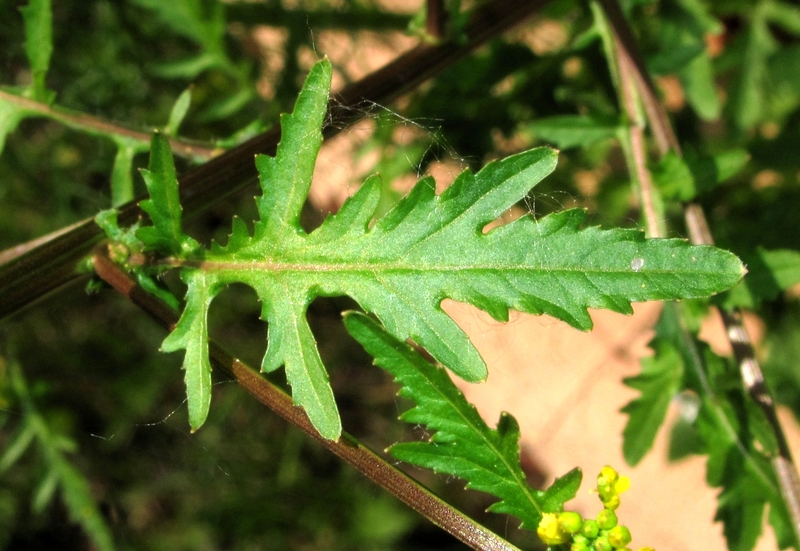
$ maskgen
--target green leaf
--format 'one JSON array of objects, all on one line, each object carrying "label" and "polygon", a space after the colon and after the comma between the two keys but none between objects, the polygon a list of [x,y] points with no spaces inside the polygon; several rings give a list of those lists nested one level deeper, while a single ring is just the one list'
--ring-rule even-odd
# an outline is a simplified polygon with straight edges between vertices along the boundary
[{"label": "green leaf", "polygon": [[694,177],[686,162],[677,154],[672,151],[670,151],[661,158],[656,166],[652,170],[653,181],[658,187],[665,199],[673,199],[688,200],[692,198],[697,194],[697,190]]},{"label": "green leaf", "polygon": [[741,62],[742,72],[734,86],[730,104],[733,111],[734,120],[741,129],[749,129],[762,121],[766,103],[767,85],[767,64],[769,57],[778,50],[778,46],[769,29],[764,10],[766,3],[762,1],[757,5],[748,29],[745,34],[743,58]]},{"label": "green leaf", "polygon": [[141,145],[133,140],[122,138],[113,138],[117,146],[117,150],[112,171],[111,182],[112,207],[118,207],[134,199],[134,187],[132,173],[132,168],[134,157],[141,149]]},{"label": "green leaf", "polygon": [[[578,229],[587,214],[577,208],[536,220],[527,216],[484,234],[483,228],[527,195],[528,191],[555,168],[556,152],[543,147],[487,164],[477,175],[465,170],[441,196],[435,196],[435,181],[426,177],[386,215],[370,226],[381,192],[379,177],[368,178],[357,193],[310,235],[300,227],[299,216],[309,190],[328,101],[331,66],[326,59],[313,67],[292,114],[282,116],[282,139],[275,158],[259,155],[256,160],[264,194],[256,200],[259,214],[252,237],[243,222],[235,218],[229,242],[190,259],[183,278],[190,284],[186,301],[196,306],[185,310],[176,330],[202,355],[200,341],[209,302],[223,286],[237,281],[253,287],[262,302],[262,318],[269,323],[269,343],[261,368],[268,372],[285,364],[296,402],[305,407],[312,422],[326,438],[338,438],[340,423],[326,375],[304,313],[316,296],[348,295],[379,318],[391,333],[402,339],[413,338],[442,363],[469,382],[485,379],[487,367],[466,335],[440,307],[445,297],[472,304],[505,322],[510,308],[534,314],[548,313],[586,331],[592,327],[587,307],[631,313],[630,301],[706,296],[736,284],[744,269],[732,254],[709,247],[692,247],[682,240],[646,240],[641,232],[632,230]],[[175,242],[179,225],[166,219],[177,216],[177,209],[162,204],[161,229],[147,233],[150,243]],[[200,392],[190,394],[190,407],[198,412],[207,409],[191,402]],[[187,275],[196,271],[204,272],[203,277]],[[186,366],[187,374],[198,368]]]},{"label": "green leaf", "polygon": [[152,137],[149,170],[142,169],[141,172],[151,198],[141,202],[140,207],[150,216],[153,226],[140,228],[135,234],[149,248],[166,251],[172,254],[188,253],[198,247],[197,242],[183,233],[181,225],[182,219],[182,209],[179,199],[178,182],[173,159],[167,138],[158,132]]},{"label": "green leaf", "polygon": [[685,158],[679,157],[676,153],[671,151],[666,154],[652,170],[653,179],[665,198],[688,201],[703,193],[712,189],[732,176],[747,164],[750,158],[749,154],[745,150],[737,149],[732,149],[713,156],[699,156],[688,152]]},{"label": "green leaf", "polygon": [[708,53],[704,51],[679,70],[679,77],[688,102],[702,120],[717,120],[720,116],[722,107],[715,80],[715,74],[711,60]]},{"label": "green leaf", "polygon": [[153,73],[159,77],[168,78],[184,78],[191,79],[196,77],[205,70],[224,66],[224,58],[214,53],[205,52],[183,59],[174,61],[155,64],[152,68]]},{"label": "green leaf", "polygon": [[59,473],[63,499],[73,521],[79,523],[90,537],[94,545],[101,551],[113,551],[115,547],[112,536],[103,516],[95,503],[88,483],[81,473],[74,468],[68,461],[60,457],[56,462],[56,468]]},{"label": "green leaf", "polygon": [[775,514],[769,517],[781,539],[781,548],[799,544],[788,529],[791,525],[769,457],[775,455],[774,444],[764,438],[763,414],[759,408],[748,403],[736,365],[714,354],[706,344],[684,328],[678,305],[669,303],[664,309],[656,329],[658,338],[670,342],[682,355],[685,368],[684,385],[700,399],[699,413],[694,423],[708,458],[706,478],[711,487],[721,487],[715,519],[723,522],[723,530],[729,550],[750,551],[761,533],[764,507],[767,503]]},{"label": "green leaf", "polygon": [[658,339],[655,343],[655,355],[651,358],[643,358],[641,362],[641,374],[623,379],[625,384],[641,392],[640,396],[626,405],[621,411],[630,416],[623,432],[623,453],[627,463],[632,466],[637,465],[651,448],[657,433],[664,421],[670,402],[680,389],[683,372],[683,363],[680,355],[672,344]]},{"label": "green leaf", "polygon": [[190,424],[193,430],[197,430],[204,423],[210,409],[211,391],[211,367],[208,353],[207,312],[214,295],[220,286],[207,281],[205,272],[197,270],[183,272],[183,280],[189,287],[186,307],[179,323],[175,329],[163,342],[162,347],[163,352],[169,352],[186,349],[184,364]]},{"label": "green leaf", "polygon": [[172,108],[170,113],[168,123],[164,131],[166,135],[171,136],[177,135],[179,127],[187,113],[191,104],[192,92],[191,86],[180,94]]},{"label": "green leaf", "polygon": [[[682,414],[674,423],[670,429],[669,446],[667,457],[668,461],[672,462],[676,462],[689,456],[703,453],[703,443],[694,424],[694,417]],[[685,408],[693,407],[696,405],[683,403],[680,407]],[[699,409],[699,403],[695,406]]]},{"label": "green leaf", "polygon": [[648,61],[647,66],[650,72],[655,75],[664,75],[673,73],[685,67],[703,53],[705,47],[702,43],[696,42],[684,43],[673,44],[671,48],[667,48],[658,54],[652,57]]},{"label": "green leaf", "polygon": [[488,507],[491,512],[511,514],[522,520],[522,528],[535,530],[543,512],[561,510],[564,502],[574,496],[580,484],[580,470],[576,469],[556,481],[547,492],[533,490],[527,484],[519,459],[519,428],[513,417],[503,412],[495,430],[489,428],[472,405],[464,397],[443,369],[427,362],[412,347],[390,335],[368,316],[355,312],[347,312],[344,318],[347,329],[375,359],[375,363],[390,372],[402,386],[399,395],[412,399],[417,405],[400,416],[403,421],[413,424],[421,424],[436,432],[427,442],[406,442],[393,445],[389,450],[394,457],[403,461],[459,477],[467,481],[468,488],[490,493],[501,500]]},{"label": "green leaf", "polygon": [[578,115],[563,115],[540,119],[532,123],[528,127],[538,139],[555,144],[558,148],[565,149],[587,146],[604,139],[614,137],[619,128],[619,121]]},{"label": "green leaf", "polygon": [[773,0],[765,3],[764,10],[764,15],[770,22],[795,35],[800,37],[800,9],[788,3]]},{"label": "green leaf", "polygon": [[555,479],[551,486],[544,491],[542,508],[544,512],[558,512],[562,510],[565,503],[571,500],[576,496],[582,481],[582,473],[581,469],[576,467],[561,477]]},{"label": "green leaf", "polygon": [[736,307],[755,308],[760,306],[763,300],[773,300],[783,291],[800,282],[800,252],[791,250],[779,250],[769,251],[758,247],[755,253],[744,257],[748,269],[748,273],[742,282],[725,296],[721,303],[728,308]]},{"label": "green leaf", "polygon": [[167,2],[160,0],[134,0],[134,4],[153,11],[160,21],[175,32],[194,41],[206,50],[213,52],[224,52],[224,44],[223,44],[226,27],[226,23],[223,5],[219,2],[200,2],[196,0],[171,0]]},{"label": "green leaf", "polygon": [[52,499],[58,486],[59,478],[59,473],[56,469],[51,469],[40,483],[34,495],[31,507],[34,513],[41,514]]},{"label": "green leaf", "polygon": [[[696,179],[700,181],[714,181],[713,185],[724,182],[738,173],[750,160],[750,155],[745,149],[730,149],[709,157],[699,157],[687,154],[687,161]],[[706,184],[699,187],[704,188],[708,187]]]},{"label": "green leaf", "polygon": [[0,98],[0,154],[3,151],[6,138],[9,134],[15,130],[20,121],[28,115],[27,111],[15,105]]},{"label": "green leaf", "polygon": [[691,21],[691,25],[694,29],[696,34],[718,34],[724,30],[723,24],[717,19],[710,14],[710,9],[709,5],[701,0],[677,0],[676,4],[680,6],[680,10],[684,12],[685,16],[689,17]]},{"label": "green leaf", "polygon": [[46,101],[48,97],[45,85],[45,78],[49,67],[52,50],[52,12],[50,0],[30,0],[29,4],[21,9],[25,27],[25,50],[31,69],[33,77],[33,97],[40,101]]},{"label": "green leaf", "polygon": [[37,410],[20,367],[12,362],[9,369],[11,384],[23,407],[24,421],[26,428],[23,432],[30,430],[35,436],[47,469],[46,474],[36,493],[33,505],[34,510],[41,510],[53,496],[56,486],[61,487],[61,496],[72,520],[83,527],[95,547],[101,551],[113,551],[115,547],[111,533],[93,498],[89,484],[80,472],[71,465],[62,452],[64,438],[51,432],[44,418]]},{"label": "green leaf", "polygon": [[35,437],[36,433],[34,427],[29,423],[24,423],[11,442],[7,446],[0,460],[0,473],[3,473],[17,461],[27,449]]},{"label": "green leaf", "polygon": [[[697,420],[698,429],[705,442],[708,455],[707,478],[709,484],[714,487],[724,486],[719,496],[715,519],[723,522],[723,530],[729,549],[735,551],[749,551],[753,549],[761,531],[764,507],[767,502],[780,498],[772,479],[769,464],[750,450],[745,456],[737,447],[740,443],[739,434],[741,430],[740,419],[730,403],[719,401],[713,404],[705,399]],[[711,356],[707,353],[705,357],[707,362]]]},{"label": "green leaf", "polygon": [[[194,0],[134,0],[134,4],[151,11],[163,24],[174,32],[191,40],[200,47],[197,53],[186,58],[153,64],[151,68],[154,74],[167,78],[186,78],[193,79],[208,69],[218,69],[235,79],[240,83],[249,82],[246,66],[239,66],[228,57],[226,50],[225,37],[227,26],[224,9],[224,3],[219,1],[205,2]],[[252,98],[253,90],[246,86],[235,95],[248,94],[248,98]]]}]

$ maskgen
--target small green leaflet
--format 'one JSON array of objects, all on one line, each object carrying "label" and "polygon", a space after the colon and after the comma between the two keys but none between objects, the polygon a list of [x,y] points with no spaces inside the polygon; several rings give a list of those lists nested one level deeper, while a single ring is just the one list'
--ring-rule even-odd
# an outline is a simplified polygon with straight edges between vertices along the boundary
[{"label": "small green leaflet", "polygon": [[29,115],[29,112],[11,103],[0,98],[0,154],[3,151],[6,139],[6,137],[14,131],[22,119]]},{"label": "small green leaflet", "polygon": [[594,117],[578,115],[561,115],[536,120],[527,127],[536,138],[554,144],[561,149],[567,149],[588,146],[604,139],[616,137],[621,125],[620,121],[612,118],[603,119]]},{"label": "small green leaflet", "polygon": [[53,99],[53,94],[46,89],[45,79],[49,66],[53,48],[52,43],[52,12],[50,0],[32,0],[21,9],[25,27],[25,50],[31,69],[33,80],[31,91],[34,99],[47,102]]},{"label": "small green leaflet", "polygon": [[60,488],[60,496],[72,520],[83,528],[95,548],[101,551],[114,551],[115,547],[113,537],[104,517],[94,499],[89,481],[67,459],[65,452],[74,451],[76,447],[72,440],[52,432],[44,417],[37,409],[19,365],[11,362],[9,369],[11,385],[22,407],[23,422],[17,437],[0,460],[0,472],[4,471],[17,461],[33,441],[37,442],[45,472],[31,505],[34,512],[40,513],[55,495],[55,490]]},{"label": "small green leaflet", "polygon": [[564,503],[574,497],[580,485],[582,473],[577,468],[556,480],[547,491],[532,490],[527,484],[519,459],[519,428],[515,418],[502,413],[496,429],[489,428],[474,408],[452,382],[445,370],[429,363],[409,345],[393,337],[366,315],[356,312],[347,312],[344,318],[347,329],[375,359],[375,363],[390,372],[402,386],[399,395],[412,399],[417,405],[401,415],[401,419],[410,424],[421,424],[437,432],[426,442],[406,442],[393,445],[389,451],[397,459],[459,477],[467,481],[467,487],[492,494],[501,499],[489,507],[488,511],[513,515],[521,520],[523,528],[533,530],[537,528],[543,512],[561,512]]},{"label": "small green leaflet", "polygon": [[[309,235],[300,226],[299,217],[310,186],[328,101],[331,73],[330,63],[323,59],[312,68],[291,115],[281,116],[282,139],[275,158],[262,155],[256,158],[263,194],[257,201],[259,217],[251,237],[244,222],[236,218],[227,246],[213,244],[210,251],[190,251],[192,243],[177,235],[179,209],[169,205],[155,206],[173,195],[159,193],[147,209],[164,213],[149,242],[180,254],[171,263],[183,265],[182,277],[188,286],[187,306],[175,331],[164,343],[164,350],[187,349],[186,362],[190,423],[195,430],[204,422],[211,393],[205,323],[209,303],[224,285],[239,281],[253,287],[262,302],[262,318],[269,323],[269,344],[261,369],[271,371],[285,365],[295,402],[302,405],[324,438],[337,439],[342,428],[326,373],[304,314],[316,296],[350,295],[367,311],[376,315],[391,334],[400,339],[412,338],[463,379],[476,382],[486,378],[486,366],[469,339],[439,305],[446,298],[473,304],[501,321],[507,321],[509,308],[535,314],[548,313],[586,331],[592,326],[587,307],[631,313],[630,301],[702,297],[731,287],[743,276],[743,266],[733,254],[709,247],[692,247],[682,240],[646,240],[639,230],[578,229],[585,217],[584,210],[569,210],[537,220],[527,216],[484,234],[483,228],[527,195],[528,191],[555,168],[558,155],[549,148],[534,149],[488,164],[477,174],[466,171],[439,197],[432,178],[424,178],[391,211],[371,225],[381,194],[380,178],[372,175],[340,210]],[[176,185],[171,173],[163,181]],[[172,242],[168,245],[156,243],[161,237]]]},{"label": "small green leaflet", "polygon": [[625,384],[641,392],[641,396],[628,403],[621,411],[628,414],[629,418],[623,433],[623,452],[626,462],[635,467],[651,448],[657,433],[664,421],[670,402],[680,389],[683,375],[683,362],[679,353],[670,342],[657,339],[654,343],[656,349],[654,357],[641,359],[641,374],[623,379]]},{"label": "small green leaflet", "polygon": [[184,235],[181,227],[182,209],[179,199],[177,180],[174,164],[167,138],[159,133],[155,133],[152,138],[149,168],[140,170],[147,187],[150,199],[141,202],[140,206],[150,217],[153,225],[137,229],[136,235],[148,249],[161,251],[170,254],[189,253],[199,248],[199,244],[192,238]]},{"label": "small green leaflet", "polygon": [[746,151],[739,149],[732,149],[713,156],[701,157],[688,151],[686,157],[682,158],[672,151],[665,155],[652,170],[654,181],[665,198],[688,201],[714,188],[719,184],[732,177],[747,164],[751,157]]},{"label": "small green leaflet", "polygon": [[678,392],[689,389],[699,400],[699,413],[693,423],[702,444],[702,452],[708,456],[706,478],[709,486],[722,489],[717,499],[716,520],[721,521],[728,548],[733,551],[751,551],[761,533],[765,504],[770,506],[769,520],[774,529],[781,549],[797,545],[791,523],[769,458],[777,455],[777,445],[761,411],[745,395],[736,365],[713,353],[708,345],[697,339],[696,330],[686,329],[686,303],[665,305],[656,328],[657,336],[653,343],[657,355],[643,364],[642,374],[625,382],[642,391],[642,395],[623,409],[630,415],[624,434],[623,450],[629,464],[637,461],[649,450],[669,400]]},{"label": "small green leaflet", "polygon": [[766,250],[758,247],[754,253],[743,256],[748,268],[748,274],[741,283],[723,297],[723,306],[730,308],[736,307],[755,308],[759,306],[763,300],[773,300],[783,291],[800,282],[800,252],[786,249],[776,250]]}]

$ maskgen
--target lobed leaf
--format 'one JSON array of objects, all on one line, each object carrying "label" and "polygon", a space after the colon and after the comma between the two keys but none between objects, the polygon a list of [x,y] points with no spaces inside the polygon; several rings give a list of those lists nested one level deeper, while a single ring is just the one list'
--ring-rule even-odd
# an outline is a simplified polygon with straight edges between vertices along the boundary
[{"label": "lobed leaf", "polygon": [[664,421],[670,402],[680,389],[683,375],[683,362],[679,353],[671,343],[658,339],[655,343],[655,355],[651,358],[643,358],[641,362],[641,373],[634,377],[625,378],[624,382],[630,387],[640,391],[641,395],[626,405],[621,411],[628,414],[629,418],[623,431],[623,452],[626,462],[634,467],[646,454],[651,449],[657,433]]},{"label": "lobed leaf", "polygon": [[[95,548],[101,551],[113,551],[115,547],[113,538],[104,518],[93,498],[89,482],[63,455],[64,443],[69,440],[52,432],[41,413],[37,410],[21,370],[17,364],[11,364],[9,369],[11,385],[21,403],[24,417],[24,427],[12,454],[19,454],[30,439],[32,434],[36,440],[46,467],[46,473],[38,488],[32,504],[34,511],[40,512],[54,496],[56,488],[60,488],[60,495],[72,520],[81,525],[86,532]],[[10,458],[4,468],[15,459]]]},{"label": "lobed leaf", "polygon": [[138,229],[136,235],[147,247],[175,254],[190,252],[198,247],[198,243],[183,233],[181,225],[182,219],[182,209],[179,198],[178,183],[173,159],[167,138],[158,132],[152,136],[149,170],[142,169],[141,172],[151,198],[141,202],[140,206],[150,217],[153,225]]},{"label": "lobed leaf", "polygon": [[677,305],[673,304],[664,308],[657,327],[657,336],[680,352],[685,369],[684,386],[699,397],[699,412],[694,423],[703,445],[703,452],[708,455],[706,478],[710,486],[723,488],[718,498],[715,520],[721,521],[728,548],[737,551],[751,551],[761,532],[765,504],[770,506],[770,521],[778,536],[781,549],[797,545],[789,516],[782,498],[769,458],[777,455],[777,447],[771,430],[766,430],[763,412],[754,405],[749,406],[743,390],[736,366],[713,353],[708,346],[697,339],[695,331],[686,331]]},{"label": "lobed leaf", "polygon": [[[162,345],[162,351],[169,352],[185,349],[184,368],[186,372],[185,380],[187,388],[187,396],[190,426],[196,431],[204,422],[209,412],[212,382],[211,377],[211,367],[208,350],[208,341],[207,312],[214,295],[218,290],[219,285],[207,282],[206,274],[200,270],[183,272],[183,280],[189,287],[187,301],[181,321],[175,329],[165,340]],[[183,322],[190,319],[190,323]]]},{"label": "lobed leaf", "polygon": [[394,444],[388,451],[397,459],[459,477],[467,481],[467,487],[492,494],[501,500],[488,507],[491,512],[511,514],[522,520],[522,528],[535,530],[543,512],[561,511],[565,501],[572,499],[580,486],[581,472],[577,468],[558,480],[545,492],[534,490],[528,486],[519,459],[519,428],[515,419],[506,413],[502,413],[496,429],[489,428],[480,416],[474,406],[467,401],[443,369],[427,362],[412,347],[389,334],[367,315],[350,311],[343,316],[347,329],[375,359],[375,363],[390,372],[402,386],[399,395],[412,399],[417,405],[400,416],[407,423],[424,425],[435,432],[428,442],[411,442]]},{"label": "lobed leaf", "polygon": [[[549,148],[535,149],[487,164],[477,175],[465,170],[447,190],[437,197],[433,178],[424,178],[393,209],[370,226],[381,195],[380,178],[371,176],[341,210],[308,235],[299,224],[299,217],[310,186],[328,100],[331,72],[330,62],[323,60],[312,68],[292,114],[281,116],[282,138],[275,158],[260,155],[256,160],[264,194],[256,200],[259,214],[252,237],[241,220],[235,220],[228,244],[187,259],[184,278],[189,284],[187,302],[198,306],[186,309],[176,329],[200,355],[205,349],[197,344],[211,298],[224,286],[237,281],[253,287],[262,302],[262,318],[269,322],[269,343],[261,368],[268,372],[285,364],[296,402],[305,407],[312,422],[326,438],[338,438],[341,427],[330,386],[304,313],[316,296],[350,295],[367,311],[375,314],[392,334],[401,339],[412,338],[463,379],[476,382],[486,377],[486,366],[467,336],[440,307],[445,297],[472,304],[505,322],[510,309],[537,314],[548,313],[586,331],[592,327],[587,308],[605,308],[631,314],[631,301],[700,297],[729,288],[740,279],[744,269],[734,255],[711,247],[692,247],[682,240],[646,240],[638,230],[579,229],[587,213],[572,209],[537,220],[527,216],[484,234],[484,227],[521,199],[556,166],[557,153]],[[152,243],[175,243],[179,225],[166,219],[179,214],[171,204],[147,207],[161,218],[159,229],[146,234]],[[170,200],[168,195],[160,193],[152,198],[156,204]],[[190,393],[190,402],[198,396],[209,399],[209,393]],[[207,406],[189,405],[196,411],[207,411]],[[172,350],[185,340],[170,340]],[[203,278],[188,275],[195,271],[204,272]],[[187,373],[199,367],[186,365]]]}]

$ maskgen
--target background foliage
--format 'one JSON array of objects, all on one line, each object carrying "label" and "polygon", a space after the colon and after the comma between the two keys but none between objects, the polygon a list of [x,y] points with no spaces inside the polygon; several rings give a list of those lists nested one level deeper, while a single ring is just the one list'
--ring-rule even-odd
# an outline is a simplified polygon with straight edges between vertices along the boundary
[{"label": "background foliage", "polygon": [[[137,308],[110,294],[88,296],[75,286],[4,321],[0,384],[0,448],[5,452],[0,491],[0,544],[10,549],[88,549],[85,532],[70,520],[66,504],[52,497],[52,473],[66,460],[83,476],[120,548],[174,549],[444,549],[458,546],[292,429],[265,413],[233,384],[217,383],[208,424],[189,438],[179,357],[156,352],[163,335]],[[800,9],[795,3],[775,1],[630,0],[624,3],[686,153],[686,164],[669,158],[653,168],[666,199],[687,199],[699,193],[718,244],[742,256],[750,268],[751,281],[723,300],[756,309],[767,329],[762,350],[766,373],[780,400],[800,415],[800,380],[795,362],[800,344],[800,309],[796,292],[784,290],[800,279],[795,255],[798,245],[800,114]],[[188,0],[53,2],[53,55],[27,51],[21,2],[0,2],[0,85],[11,92],[30,85],[30,98],[148,132],[155,126],[177,132],[174,104],[190,84],[192,101],[178,133],[210,148],[229,146],[276,122],[278,113],[290,110],[306,69],[318,54],[330,53],[340,84],[356,78],[346,58],[323,50],[322,29],[346,40],[377,36],[378,43],[397,44],[417,4],[392,9],[366,1],[229,4]],[[411,125],[379,109],[373,134],[358,144],[361,166],[350,174],[380,170],[390,185],[442,161],[479,168],[487,161],[546,141],[564,149],[558,168],[521,207],[539,216],[572,205],[585,206],[592,224],[634,227],[639,220],[622,153],[613,138],[621,115],[601,43],[591,35],[592,14],[580,1],[552,1],[540,19],[485,47],[407,97],[396,109]],[[144,192],[144,184],[132,168],[146,166],[146,144],[70,126],[44,116],[15,116],[0,102],[0,250],[42,236]],[[405,437],[395,415],[408,407],[394,397],[395,388],[344,333],[338,313],[352,303],[339,297],[314,301],[308,318],[331,376],[345,428],[378,450]],[[265,332],[252,291],[236,286],[223,292],[212,312],[212,332],[253,365],[264,353]],[[192,233],[205,241],[227,234],[233,213],[252,220],[252,195],[246,192],[192,220]],[[507,535],[506,521],[482,516],[489,499],[457,493],[459,506]],[[33,418],[47,428],[12,466],[10,451]],[[663,211],[674,237],[684,234],[678,201],[670,201]],[[322,204],[307,208],[302,223],[311,228],[320,222]],[[419,476],[446,495],[459,489],[422,472]],[[507,536],[521,545],[533,545],[531,536],[512,532]],[[17,371],[27,382],[28,394],[13,385]],[[674,364],[674,354],[666,345],[656,351]],[[383,197],[388,205],[396,194],[387,184]],[[191,165],[192,158],[179,161],[179,173]],[[355,57],[375,55],[355,46]]]}]

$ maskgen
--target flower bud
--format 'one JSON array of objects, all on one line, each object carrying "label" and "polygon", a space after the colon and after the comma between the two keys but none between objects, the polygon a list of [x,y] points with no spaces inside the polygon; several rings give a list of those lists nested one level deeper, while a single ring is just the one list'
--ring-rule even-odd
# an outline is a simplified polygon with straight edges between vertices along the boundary
[{"label": "flower bud", "polygon": [[632,538],[628,528],[622,525],[618,525],[610,529],[607,537],[612,546],[616,549],[625,548]]},{"label": "flower bud", "polygon": [[570,548],[570,551],[591,551],[591,549],[587,543],[583,542],[573,542]]},{"label": "flower bud", "polygon": [[598,527],[602,530],[609,530],[613,528],[617,525],[618,521],[617,517],[614,511],[610,509],[604,509],[596,516]]},{"label": "flower bud", "polygon": [[583,520],[580,514],[576,512],[563,512],[558,514],[558,521],[561,529],[569,534],[573,534],[581,530]]},{"label": "flower bud", "polygon": [[606,499],[601,499],[606,509],[615,510],[619,507],[620,503],[620,499],[618,495],[615,494]]},{"label": "flower bud", "polygon": [[613,551],[613,547],[605,536],[600,536],[594,543],[594,547],[595,551]]},{"label": "flower bud", "polygon": [[599,527],[597,521],[593,519],[588,519],[583,522],[581,531],[583,535],[587,538],[592,539],[596,538],[599,532]]},{"label": "flower bud", "polygon": [[603,486],[609,485],[613,485],[616,481],[619,476],[615,469],[608,465],[605,465],[601,470],[597,481],[598,487]]}]

